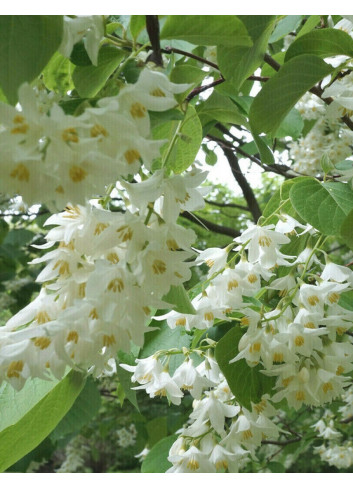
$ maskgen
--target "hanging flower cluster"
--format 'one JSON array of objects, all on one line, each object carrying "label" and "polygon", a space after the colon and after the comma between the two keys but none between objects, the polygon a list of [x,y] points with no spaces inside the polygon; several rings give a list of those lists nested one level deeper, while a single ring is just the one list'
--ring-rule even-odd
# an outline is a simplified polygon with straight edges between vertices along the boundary
[{"label": "hanging flower cluster", "polygon": [[[130,341],[141,347],[153,309],[171,306],[161,299],[174,286],[179,286],[191,277],[190,262],[185,262],[194,254],[190,248],[195,238],[194,232],[183,228],[175,222],[182,210],[194,210],[203,206],[203,197],[197,188],[207,174],[194,168],[182,175],[167,174],[162,168],[150,178],[142,172],[150,169],[153,158],[158,155],[161,142],[148,139],[150,128],[148,109],[164,111],[176,104],[172,94],[185,89],[185,85],[172,85],[163,74],[146,70],[135,85],[126,87],[117,97],[102,101],[99,108],[86,110],[86,115],[76,118],[64,115],[57,105],[47,117],[34,138],[30,139],[31,127],[26,118],[17,123],[25,126],[20,141],[11,141],[17,149],[36,153],[39,133],[43,137],[42,128],[55,128],[58,138],[52,134],[46,148],[44,162],[37,161],[39,178],[48,178],[47,172],[53,171],[53,178],[61,177],[60,192],[49,193],[57,205],[71,196],[76,202],[85,201],[99,182],[103,191],[106,183],[118,181],[114,187],[119,199],[125,202],[121,212],[112,212],[104,209],[100,203],[83,205],[67,204],[64,212],[52,215],[45,224],[55,226],[47,233],[47,243],[42,248],[49,248],[58,243],[58,247],[33,262],[46,264],[36,280],[44,285],[37,298],[10,320],[0,333],[0,379],[9,381],[15,388],[21,388],[28,377],[47,378],[50,371],[58,378],[62,377],[67,366],[84,369],[96,375],[112,371],[117,350],[130,351]],[[32,182],[30,169],[23,164],[23,171],[30,176],[22,180],[13,165],[8,177],[23,185],[38,185],[37,192],[42,191],[38,183]],[[56,172],[50,166],[55,163],[52,151],[57,155],[63,153]],[[62,124],[53,124],[54,114],[62,117]],[[86,166],[88,155],[92,156],[92,167]],[[8,128],[3,134],[17,136]]]}]

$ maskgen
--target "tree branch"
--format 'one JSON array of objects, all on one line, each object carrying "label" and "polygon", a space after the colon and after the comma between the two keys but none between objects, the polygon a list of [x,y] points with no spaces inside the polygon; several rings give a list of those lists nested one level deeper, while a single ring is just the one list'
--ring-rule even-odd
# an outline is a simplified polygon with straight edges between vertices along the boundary
[{"label": "tree branch", "polygon": [[235,179],[239,185],[243,193],[245,199],[248,205],[248,207],[253,217],[254,222],[256,223],[262,214],[261,210],[258,204],[255,196],[250,185],[241,170],[238,161],[238,159],[232,150],[224,147],[222,147],[223,152],[227,159],[229,163],[232,172]]},{"label": "tree branch", "polygon": [[296,436],[298,437],[288,439],[286,440],[264,440],[260,443],[264,444],[268,444],[280,446],[286,446],[292,443],[295,443],[301,441],[302,437],[300,436]]},{"label": "tree branch", "polygon": [[239,237],[241,233],[238,231],[232,228],[214,223],[208,220],[190,213],[188,211],[184,211],[180,217],[187,219],[192,222],[207,229],[207,230],[217,232],[215,233],[223,234],[229,236],[233,238]]},{"label": "tree branch", "polygon": [[148,56],[147,61],[152,61],[158,66],[163,66],[162,54],[160,45],[159,28],[159,24],[158,15],[146,15],[146,27],[149,38],[152,48],[152,53]]},{"label": "tree branch", "polygon": [[234,208],[246,211],[249,211],[249,208],[245,206],[237,204],[231,203],[223,203],[212,201],[205,199],[204,199],[206,203],[219,207]]},{"label": "tree branch", "polygon": [[218,85],[226,81],[225,80],[223,77],[220,78],[207,85],[200,86],[193,89],[186,98],[185,100],[189,102],[191,99],[204,91],[208,89]]}]

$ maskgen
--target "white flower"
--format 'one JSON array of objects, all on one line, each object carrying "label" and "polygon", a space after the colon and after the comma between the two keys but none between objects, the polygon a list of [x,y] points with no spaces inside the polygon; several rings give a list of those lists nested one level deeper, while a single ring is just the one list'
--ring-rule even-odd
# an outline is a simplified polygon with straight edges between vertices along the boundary
[{"label": "white flower", "polygon": [[69,57],[75,44],[81,40],[84,36],[84,42],[87,53],[94,65],[97,65],[98,61],[98,54],[100,43],[104,35],[104,20],[103,16],[79,16],[72,18],[68,16],[64,16],[64,33],[62,42],[59,48],[59,52],[65,57]]}]

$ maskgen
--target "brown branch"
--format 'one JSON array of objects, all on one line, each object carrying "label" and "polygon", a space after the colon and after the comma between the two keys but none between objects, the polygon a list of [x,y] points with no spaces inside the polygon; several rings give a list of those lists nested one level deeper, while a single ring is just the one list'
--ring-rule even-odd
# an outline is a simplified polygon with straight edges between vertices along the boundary
[{"label": "brown branch", "polygon": [[192,53],[187,52],[176,48],[170,47],[166,47],[163,49],[161,49],[162,52],[168,54],[174,53],[183,55],[190,58],[194,59],[212,67],[218,70],[219,72],[219,69],[218,65],[214,63]]},{"label": "brown branch", "polygon": [[159,24],[158,15],[146,15],[146,28],[152,48],[152,53],[148,56],[147,61],[152,61],[158,66],[163,66],[162,54],[160,45],[159,28]]},{"label": "brown branch", "polygon": [[237,204],[231,203],[223,203],[212,201],[205,199],[204,199],[206,203],[219,207],[233,208],[240,209],[245,211],[249,211],[249,208],[245,206]]},{"label": "brown branch", "polygon": [[353,421],[353,416],[351,416],[347,418],[340,421],[340,423],[347,424]]},{"label": "brown branch", "polygon": [[225,82],[225,79],[222,77],[214,81],[209,84],[197,87],[192,90],[186,98],[185,101],[189,102],[191,99],[206,90],[213,87]]},{"label": "brown branch", "polygon": [[264,444],[262,445],[269,444],[280,446],[287,446],[287,445],[301,441],[302,437],[300,436],[296,436],[298,437],[288,439],[286,440],[264,440],[260,443]]},{"label": "brown branch", "polygon": [[208,220],[190,213],[184,210],[180,217],[187,219],[192,222],[207,229],[207,230],[217,232],[215,233],[223,234],[229,236],[233,238],[239,237],[241,233],[238,231],[232,228],[214,223]]},{"label": "brown branch", "polygon": [[241,189],[250,211],[253,217],[254,222],[256,223],[262,214],[261,210],[258,204],[254,193],[253,192],[251,187],[246,178],[243,174],[238,163],[238,159],[233,150],[223,147],[222,148],[223,152],[227,159],[234,177]]}]

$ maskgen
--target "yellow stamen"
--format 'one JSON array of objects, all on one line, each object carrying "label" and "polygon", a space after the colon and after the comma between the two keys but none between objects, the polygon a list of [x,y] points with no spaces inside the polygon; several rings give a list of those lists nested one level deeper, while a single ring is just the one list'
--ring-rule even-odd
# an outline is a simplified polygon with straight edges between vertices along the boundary
[{"label": "yellow stamen", "polygon": [[210,321],[214,320],[214,314],[211,312],[205,312],[204,314],[204,318],[206,321]]},{"label": "yellow stamen", "polygon": [[38,324],[43,324],[51,320],[47,312],[45,311],[39,311],[35,317],[35,321],[36,320]]},{"label": "yellow stamen", "polygon": [[46,349],[51,343],[51,341],[49,338],[45,337],[38,337],[34,339],[34,345],[42,350]]},{"label": "yellow stamen", "polygon": [[78,135],[76,129],[74,128],[66,128],[62,133],[62,139],[66,142],[71,142],[78,143],[79,141]]},{"label": "yellow stamen", "polygon": [[315,295],[308,297],[308,302],[311,306],[315,306],[318,302],[319,304],[319,298]]},{"label": "yellow stamen", "polygon": [[11,171],[10,176],[12,178],[18,179],[20,181],[24,181],[28,182],[30,177],[30,173],[26,166],[22,164],[19,164]]},{"label": "yellow stamen", "polygon": [[101,125],[99,124],[95,124],[91,129],[90,133],[93,138],[100,136],[102,136],[106,137],[108,134],[107,130]]},{"label": "yellow stamen", "polygon": [[305,399],[305,392],[303,391],[297,391],[296,394],[296,400],[299,401],[304,401]]},{"label": "yellow stamen", "polygon": [[107,258],[111,263],[116,264],[119,262],[119,258],[117,254],[118,253],[112,252],[107,255]]},{"label": "yellow stamen", "polygon": [[9,364],[7,371],[7,377],[10,378],[14,378],[12,377],[19,378],[20,376],[20,372],[22,372],[24,364],[23,361],[19,360],[20,361],[14,361]]},{"label": "yellow stamen", "polygon": [[294,341],[296,346],[300,347],[301,346],[304,344],[304,337],[299,335],[299,336],[296,337]]},{"label": "yellow stamen", "polygon": [[178,318],[175,323],[176,326],[185,326],[186,324],[186,318],[184,317],[180,318]]},{"label": "yellow stamen", "polygon": [[77,344],[79,336],[77,332],[75,331],[70,331],[68,335],[67,336],[66,341],[67,343],[72,341],[76,344]]},{"label": "yellow stamen", "polygon": [[158,275],[166,272],[167,268],[166,263],[161,260],[155,259],[152,265],[152,267],[153,273]]},{"label": "yellow stamen", "polygon": [[75,183],[77,183],[83,181],[86,177],[88,173],[81,167],[75,165],[70,168],[69,173],[70,179]]},{"label": "yellow stamen", "polygon": [[159,88],[157,88],[155,89],[151,91],[150,90],[150,95],[157,97],[166,97],[166,94]]},{"label": "yellow stamen", "polygon": [[230,291],[235,288],[237,288],[239,284],[237,280],[234,279],[234,280],[229,281],[227,287],[228,291]]},{"label": "yellow stamen", "polygon": [[284,359],[283,353],[281,353],[275,352],[273,355],[273,362],[276,363],[282,363],[283,361],[283,357]]},{"label": "yellow stamen", "polygon": [[113,334],[111,335],[104,335],[103,338],[103,346],[108,347],[114,344],[116,344],[116,340],[114,335]]},{"label": "yellow stamen", "polygon": [[132,104],[130,108],[130,114],[131,114],[133,118],[142,118],[146,116],[147,110],[141,103],[137,102],[136,102]]},{"label": "yellow stamen", "polygon": [[140,153],[136,150],[134,149],[130,149],[124,153],[124,156],[128,164],[132,164],[136,161],[138,161],[141,157]]},{"label": "yellow stamen", "polygon": [[263,247],[269,247],[271,245],[272,241],[268,236],[260,236],[258,240],[260,246]]},{"label": "yellow stamen", "polygon": [[322,385],[322,389],[325,394],[329,391],[334,389],[333,388],[333,387],[331,382],[327,382]]},{"label": "yellow stamen", "polygon": [[94,231],[94,235],[100,235],[103,231],[104,230],[108,227],[108,224],[99,222],[101,223],[99,223],[97,224]]},{"label": "yellow stamen", "polygon": [[258,277],[254,274],[249,274],[247,277],[248,281],[251,283],[255,283],[257,281]]},{"label": "yellow stamen", "polygon": [[118,291],[120,293],[124,288],[124,284],[123,280],[119,278],[115,278],[109,282],[107,289],[114,292]]}]

